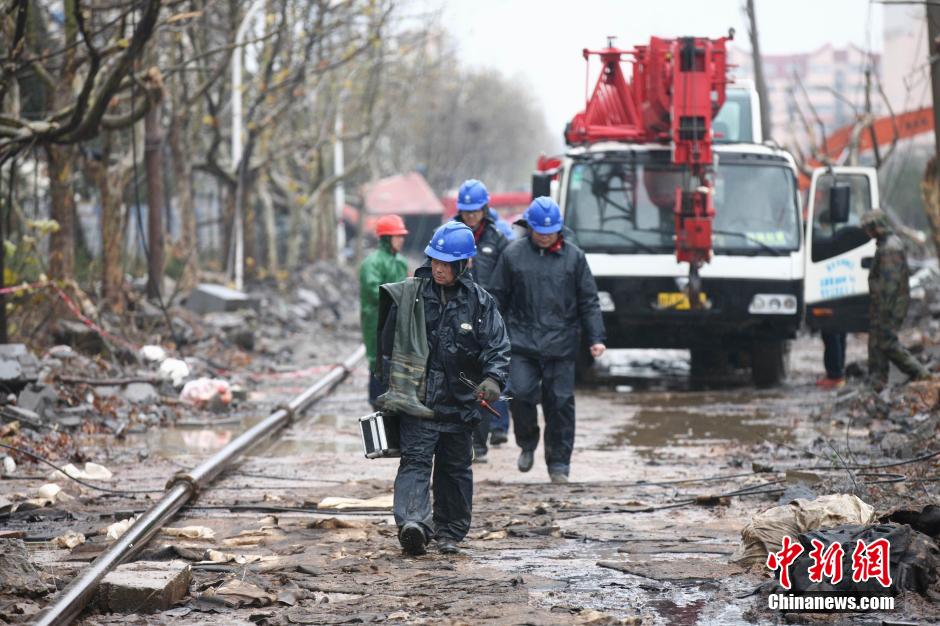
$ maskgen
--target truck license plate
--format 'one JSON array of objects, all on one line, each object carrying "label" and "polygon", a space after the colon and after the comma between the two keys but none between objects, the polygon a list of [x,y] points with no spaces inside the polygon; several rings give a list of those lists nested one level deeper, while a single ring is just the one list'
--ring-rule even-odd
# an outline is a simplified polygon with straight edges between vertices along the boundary
[{"label": "truck license plate", "polygon": [[[685,292],[660,292],[658,295],[658,306],[660,309],[683,310],[691,310],[691,305],[688,296]],[[707,296],[704,292],[699,294],[700,303],[703,305],[707,302]]]}]

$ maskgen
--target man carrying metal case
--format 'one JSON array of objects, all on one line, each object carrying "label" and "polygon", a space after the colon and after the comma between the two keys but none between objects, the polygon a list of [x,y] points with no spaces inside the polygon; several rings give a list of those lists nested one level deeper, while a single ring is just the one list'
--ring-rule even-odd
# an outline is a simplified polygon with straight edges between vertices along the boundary
[{"label": "man carrying metal case", "polygon": [[[383,411],[399,413],[401,457],[394,492],[394,514],[399,530],[399,540],[406,554],[424,554],[429,538],[435,538],[442,554],[458,553],[457,543],[465,537],[470,527],[472,502],[472,431],[480,420],[479,401],[496,402],[508,377],[509,339],[493,297],[472,281],[468,269],[476,252],[472,230],[458,222],[450,222],[437,229],[425,251],[431,262],[417,269],[413,278],[381,286],[379,358],[389,390],[378,399]],[[474,388],[463,383],[469,379],[476,383]],[[433,509],[430,499],[433,472]]]}]

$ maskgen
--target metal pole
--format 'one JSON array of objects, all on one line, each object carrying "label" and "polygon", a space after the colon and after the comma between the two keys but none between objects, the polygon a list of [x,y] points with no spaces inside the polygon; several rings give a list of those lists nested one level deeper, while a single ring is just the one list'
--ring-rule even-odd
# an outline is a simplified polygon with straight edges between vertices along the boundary
[{"label": "metal pole", "polygon": [[98,584],[106,574],[139,551],[179,510],[217,477],[250,450],[271,438],[292,421],[293,417],[309,408],[320,396],[329,391],[345,378],[365,355],[365,346],[361,346],[342,363],[336,366],[324,377],[259,423],[245,432],[196,468],[188,472],[179,472],[169,480],[166,494],[149,509],[116,541],[63,589],[55,602],[40,613],[34,622],[36,626],[55,626],[69,624],[79,615],[95,592]]},{"label": "metal pole", "polygon": [[[232,59],[232,113],[231,146],[233,173],[237,180],[237,184],[241,184],[241,163],[243,147],[242,139],[242,46],[250,21],[263,6],[264,0],[255,0],[242,20],[236,33],[235,44]],[[235,250],[232,272],[233,272],[236,289],[243,290],[244,232],[243,218],[241,206],[236,201],[233,239]]]}]

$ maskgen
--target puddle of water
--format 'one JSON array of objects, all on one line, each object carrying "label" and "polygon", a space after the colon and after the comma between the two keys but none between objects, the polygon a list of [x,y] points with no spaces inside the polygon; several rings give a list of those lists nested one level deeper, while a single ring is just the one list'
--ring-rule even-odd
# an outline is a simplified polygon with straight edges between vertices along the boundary
[{"label": "puddle of water", "polygon": [[657,447],[667,445],[702,445],[731,441],[747,444],[759,443],[766,440],[781,442],[789,440],[792,434],[773,423],[764,421],[770,416],[760,411],[748,412],[705,413],[666,408],[661,410],[645,408],[636,412],[628,423],[613,435],[608,445],[612,447],[634,446],[643,447]]},{"label": "puddle of water", "polygon": [[[256,450],[254,454],[289,456],[316,453],[352,453],[361,452],[361,444],[353,421],[330,413],[307,418],[300,426],[289,430],[273,442]],[[261,421],[262,417],[252,416],[237,422],[227,421],[217,427],[173,427],[153,429],[145,433],[127,435],[125,443],[129,447],[141,447],[165,457],[185,455],[207,455],[218,451],[247,429]]]}]

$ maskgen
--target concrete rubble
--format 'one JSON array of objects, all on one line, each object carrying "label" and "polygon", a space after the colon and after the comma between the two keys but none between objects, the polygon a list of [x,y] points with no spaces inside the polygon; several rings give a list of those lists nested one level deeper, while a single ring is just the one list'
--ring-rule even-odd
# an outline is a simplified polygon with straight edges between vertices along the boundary
[{"label": "concrete rubble", "polygon": [[192,576],[190,564],[175,559],[174,561],[139,561],[118,566],[115,570],[106,575],[100,584],[96,602],[103,611],[121,613],[149,613],[168,610],[180,602],[187,596]]}]

